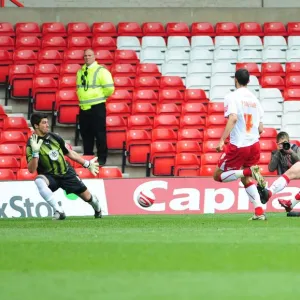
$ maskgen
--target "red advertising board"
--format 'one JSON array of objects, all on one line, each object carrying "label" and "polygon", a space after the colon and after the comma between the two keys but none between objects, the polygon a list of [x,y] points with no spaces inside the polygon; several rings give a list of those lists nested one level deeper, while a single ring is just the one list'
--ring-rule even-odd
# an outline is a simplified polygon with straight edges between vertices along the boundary
[{"label": "red advertising board", "polygon": [[[210,178],[143,178],[139,179],[124,179],[106,180],[104,181],[108,210],[108,215],[145,214],[192,214],[215,213],[252,213],[254,210],[241,183],[237,181],[229,183],[219,183]],[[284,193],[277,194],[264,206],[267,212],[281,212],[285,211],[278,204],[278,198],[291,199],[299,190],[300,184],[300,180],[290,182],[289,186],[284,189]],[[141,191],[151,190],[155,197],[155,203],[149,208],[142,208],[137,202],[137,197]],[[269,187],[277,177],[267,177]]]}]

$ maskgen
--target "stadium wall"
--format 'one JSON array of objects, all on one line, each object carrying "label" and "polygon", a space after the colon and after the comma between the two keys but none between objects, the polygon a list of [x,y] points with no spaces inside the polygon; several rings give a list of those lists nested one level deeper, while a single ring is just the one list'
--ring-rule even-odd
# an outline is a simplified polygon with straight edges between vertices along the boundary
[{"label": "stadium wall", "polygon": [[87,22],[91,24],[95,22],[106,21],[110,21],[116,23],[124,21],[129,21],[142,23],[151,21],[164,22],[164,23],[178,21],[190,23],[194,22],[205,21],[214,23],[230,21],[239,23],[244,21],[264,23],[265,22],[280,21],[285,23],[295,21],[299,21],[300,17],[300,8],[207,8],[115,8],[38,8],[2,8],[0,11],[0,18],[1,22],[9,22],[13,23],[22,22],[29,22],[29,21],[41,23],[48,22],[61,22],[66,23],[78,21]]},{"label": "stadium wall", "polygon": [[[253,209],[252,205],[249,201],[247,193],[241,183],[236,181],[225,184],[216,182],[211,178],[204,178],[195,177],[191,178],[145,178],[123,179],[84,179],[83,181],[92,193],[100,200],[102,209],[104,215],[124,215],[147,214],[204,214],[208,213],[212,214],[229,213],[252,213]],[[51,217],[53,212],[50,206],[41,197],[33,181],[16,181],[14,182],[0,182],[1,197],[0,206],[0,218],[41,217]],[[94,212],[92,208],[74,194],[66,195],[63,190],[59,189],[56,194],[68,216],[92,216]],[[264,207],[267,212],[284,212],[278,203],[278,198],[283,198],[287,200],[291,200],[299,190],[300,180],[295,180],[279,194],[268,202]],[[152,191],[155,201],[151,207],[147,208],[143,208],[138,204],[137,199],[141,191]],[[277,177],[266,177],[269,187]],[[297,212],[300,208],[296,208]]]}]

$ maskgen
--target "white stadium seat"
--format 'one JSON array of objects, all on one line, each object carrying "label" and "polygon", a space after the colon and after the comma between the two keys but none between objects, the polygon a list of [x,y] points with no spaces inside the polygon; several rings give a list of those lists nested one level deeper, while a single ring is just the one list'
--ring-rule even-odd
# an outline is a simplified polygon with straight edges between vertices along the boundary
[{"label": "white stadium seat", "polygon": [[206,91],[209,91],[210,89],[210,78],[203,76],[190,76],[186,78],[186,88],[189,89],[202,89]]},{"label": "white stadium seat", "polygon": [[240,48],[238,42],[236,38],[232,36],[216,36],[215,39],[215,49],[222,49],[237,50]]},{"label": "white stadium seat", "polygon": [[262,42],[260,38],[261,37],[255,36],[241,36],[240,39],[240,49],[243,50],[262,50],[263,48]]},{"label": "white stadium seat", "polygon": [[141,47],[139,39],[137,37],[129,36],[120,36],[118,37],[117,38],[117,48],[121,50],[129,50],[140,51],[141,49]]},{"label": "white stadium seat", "polygon": [[228,87],[230,89],[234,89],[235,87],[234,83],[234,79],[232,77],[224,75],[216,75],[212,77],[211,78],[211,89],[216,86],[219,87]]},{"label": "white stadium seat", "polygon": [[215,49],[215,47],[212,38],[208,36],[193,36],[191,39],[191,49],[202,49],[209,50],[211,51]]},{"label": "white stadium seat", "polygon": [[286,50],[287,48],[287,44],[285,38],[282,36],[265,36],[264,39],[264,49],[271,49]]},{"label": "white stadium seat", "polygon": [[176,49],[186,51],[190,51],[190,44],[188,38],[183,36],[172,36],[168,37],[167,45],[167,49]]},{"label": "white stadium seat", "polygon": [[252,50],[239,50],[238,53],[238,62],[250,62],[261,63],[262,61],[262,51]]},{"label": "white stadium seat", "polygon": [[289,36],[288,39],[288,49],[293,50],[299,50],[300,48],[300,36]]},{"label": "white stadium seat", "polygon": [[[283,106],[283,110],[284,114],[288,113],[289,112],[298,112],[299,115],[300,113],[300,101],[284,101]],[[300,138],[300,134],[299,132],[299,136]]]},{"label": "white stadium seat", "polygon": [[167,49],[165,39],[161,37],[151,36],[144,36],[142,39],[142,44],[141,42],[142,49],[148,49],[148,48],[157,50],[162,51],[164,52]]},{"label": "white stadium seat", "polygon": [[223,75],[234,76],[236,69],[236,65],[226,61],[217,61],[212,64],[212,76],[219,74]]},{"label": "white stadium seat", "polygon": [[165,54],[159,50],[155,50],[148,48],[146,49],[142,49],[140,55],[140,62],[143,63],[148,63],[163,64],[165,61]]},{"label": "white stadium seat", "polygon": [[274,62],[285,63],[286,61],[286,51],[279,50],[277,49],[264,49],[262,52],[263,62]]},{"label": "white stadium seat", "polygon": [[234,51],[226,49],[216,49],[214,52],[214,61],[227,61],[232,63],[236,63],[237,61],[237,51]]},{"label": "white stadium seat", "polygon": [[210,50],[202,49],[192,49],[192,50],[190,53],[190,61],[193,62],[199,62],[203,63],[210,64],[213,62],[214,58],[214,53],[209,51]]},{"label": "white stadium seat", "polygon": [[229,86],[223,87],[225,86],[219,87],[221,86],[215,86],[211,88],[210,93],[210,101],[213,102],[222,102],[224,101],[224,97],[229,93],[234,91],[236,89],[234,88],[230,88]]},{"label": "white stadium seat", "polygon": [[190,56],[189,52],[186,52],[182,50],[171,49],[166,51],[165,60],[166,63],[173,63],[188,64],[190,60]]},{"label": "white stadium seat", "polygon": [[202,76],[211,77],[212,71],[212,66],[213,65],[199,62],[190,62],[187,67],[187,76],[198,76],[198,75]]},{"label": "white stadium seat", "polygon": [[299,50],[291,49],[292,50],[287,50],[286,53],[286,58],[287,62],[296,62],[300,61],[300,52]]},{"label": "white stadium seat", "polygon": [[161,72],[163,76],[177,76],[185,78],[187,75],[187,66],[177,63],[164,63],[161,67]]}]

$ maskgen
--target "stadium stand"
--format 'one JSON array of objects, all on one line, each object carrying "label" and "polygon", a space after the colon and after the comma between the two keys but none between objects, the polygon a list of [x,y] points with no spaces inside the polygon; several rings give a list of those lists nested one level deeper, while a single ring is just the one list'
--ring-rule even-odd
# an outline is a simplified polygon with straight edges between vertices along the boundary
[{"label": "stadium stand", "polygon": [[[124,172],[126,167],[136,165],[145,168],[148,175],[157,176],[211,176],[219,154],[213,153],[216,141],[225,125],[223,99],[226,93],[234,90],[233,78],[235,70],[242,67],[248,69],[251,75],[249,87],[259,98],[266,113],[265,122],[266,128],[261,138],[262,149],[261,168],[263,174],[270,175],[267,169],[269,153],[277,146],[273,143],[277,130],[287,130],[295,141],[300,139],[298,131],[299,123],[295,109],[299,111],[300,91],[300,35],[297,23],[267,22],[263,24],[252,22],[221,22],[217,23],[201,22],[189,24],[182,22],[173,23],[148,22],[141,24],[134,22],[122,22],[115,24],[110,22],[94,23],[76,22],[65,24],[57,22],[39,24],[33,22],[12,24],[4,21],[0,26],[0,83],[5,89],[5,106],[13,99],[28,103],[28,115],[34,111],[43,111],[52,115],[52,129],[67,126],[76,129],[75,147],[79,144],[77,119],[78,111],[75,74],[83,62],[83,48],[94,48],[98,62],[110,69],[114,77],[116,91],[107,101],[107,127],[108,147],[111,153],[118,150],[123,162],[114,167],[101,168],[99,178],[123,176],[118,167]],[[0,139],[1,181],[10,178],[25,180],[31,178],[24,170],[24,148],[26,140],[31,131],[25,118],[9,116],[1,106],[0,115]],[[77,170],[83,178],[90,178],[88,173],[77,165]]]}]

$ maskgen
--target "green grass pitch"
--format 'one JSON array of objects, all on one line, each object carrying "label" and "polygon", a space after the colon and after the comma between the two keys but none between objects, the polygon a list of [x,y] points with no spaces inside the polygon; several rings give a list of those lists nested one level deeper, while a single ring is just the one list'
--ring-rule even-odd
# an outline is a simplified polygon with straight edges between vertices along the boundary
[{"label": "green grass pitch", "polygon": [[224,215],[138,216],[112,216],[101,219],[85,218],[69,218],[64,221],[53,221],[49,219],[0,219],[0,300],[46,300],[50,299],[77,300],[100,299],[115,300],[162,299],[166,300],[191,299],[300,299],[300,218],[288,218],[283,214],[268,214],[268,221],[248,221],[249,214]]}]

